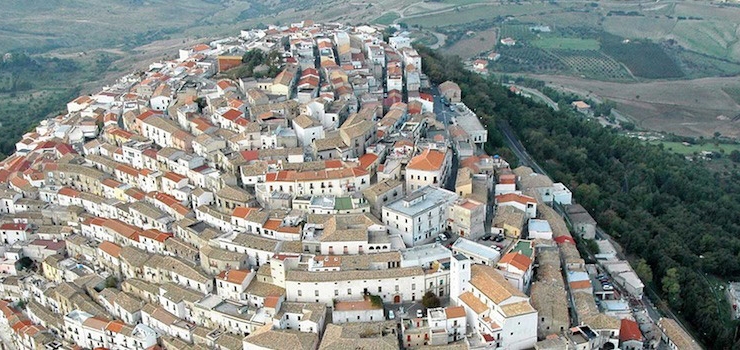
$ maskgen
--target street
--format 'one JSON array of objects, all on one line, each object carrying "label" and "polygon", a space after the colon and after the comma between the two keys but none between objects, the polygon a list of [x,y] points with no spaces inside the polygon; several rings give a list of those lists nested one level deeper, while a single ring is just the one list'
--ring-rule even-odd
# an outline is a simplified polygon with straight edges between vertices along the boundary
[{"label": "street", "polygon": [[[451,141],[448,128],[450,124],[450,114],[449,107],[444,104],[444,102],[440,96],[436,86],[432,86],[432,93],[434,100],[434,113],[438,121],[442,122],[445,127],[446,133],[446,139]],[[451,191],[455,192],[455,185],[457,176],[457,172],[459,168],[457,151],[453,148],[451,148],[452,152],[452,159],[449,174],[443,187]]]}]

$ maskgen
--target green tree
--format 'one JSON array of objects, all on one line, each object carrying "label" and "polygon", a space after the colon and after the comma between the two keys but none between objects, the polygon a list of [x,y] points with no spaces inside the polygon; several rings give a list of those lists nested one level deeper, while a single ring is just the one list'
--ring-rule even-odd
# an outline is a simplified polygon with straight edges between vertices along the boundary
[{"label": "green tree", "polygon": [[442,304],[441,303],[438,297],[433,293],[429,291],[424,294],[424,295],[422,299],[422,305],[426,308],[434,308],[438,307]]},{"label": "green tree", "polygon": [[731,161],[736,163],[740,163],[740,151],[736,150],[734,150],[730,153],[729,157]]},{"label": "green tree", "polygon": [[639,277],[646,283],[652,282],[653,277],[653,273],[651,267],[647,264],[646,260],[641,258],[637,260],[636,265],[634,270]]},{"label": "green tree", "polygon": [[108,276],[105,280],[105,284],[106,288],[117,288],[118,284],[118,279],[114,276],[110,275],[112,276]]},{"label": "green tree", "polygon": [[675,307],[680,301],[681,287],[679,281],[679,273],[678,269],[674,267],[666,270],[666,274],[661,281],[662,287],[663,292],[667,294],[670,306]]},{"label": "green tree", "polygon": [[19,271],[31,269],[33,267],[34,263],[32,259],[28,257],[23,257],[15,262],[15,269]]}]

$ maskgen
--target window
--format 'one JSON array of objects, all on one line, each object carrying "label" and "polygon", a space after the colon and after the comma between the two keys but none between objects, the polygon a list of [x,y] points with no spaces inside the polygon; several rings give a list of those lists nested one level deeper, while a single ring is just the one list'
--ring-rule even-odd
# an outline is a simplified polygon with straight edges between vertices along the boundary
[{"label": "window", "polygon": [[319,296],[319,291],[317,290],[315,290],[315,296],[319,297],[317,296]]},{"label": "window", "polygon": [[334,295],[337,296],[339,295],[339,292],[336,288],[334,291]]},{"label": "window", "polygon": [[298,290],[298,296],[302,296],[302,291],[300,290]]},{"label": "window", "polygon": [[348,288],[347,293],[349,295],[353,294],[352,293],[351,288]]}]

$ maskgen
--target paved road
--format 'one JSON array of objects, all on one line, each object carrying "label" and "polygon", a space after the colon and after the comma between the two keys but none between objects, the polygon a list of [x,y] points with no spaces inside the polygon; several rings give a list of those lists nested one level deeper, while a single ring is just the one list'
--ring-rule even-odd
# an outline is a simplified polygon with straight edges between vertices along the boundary
[{"label": "paved road", "polygon": [[558,104],[553,100],[538,90],[517,85],[509,84],[504,83],[503,85],[508,87],[513,86],[517,88],[523,92],[537,97],[541,100],[551,108],[556,111],[560,111]]},{"label": "paved road", "polygon": [[[509,147],[519,159],[519,164],[530,166],[535,172],[547,175],[541,167],[537,163],[527,152],[525,148],[517,138],[506,121],[499,121],[497,125],[504,136]],[[648,312],[648,314],[653,320],[657,324],[661,317],[661,313],[654,305],[647,295],[644,295],[641,301],[643,306]],[[612,244],[616,244],[612,237],[605,233],[602,229],[597,226],[596,231],[596,238],[604,240],[609,240]],[[691,334],[671,310],[665,310],[667,315],[677,321],[680,326],[689,334]],[[622,260],[627,260],[622,252],[618,250],[617,257]],[[650,289],[649,285],[644,288]]]},{"label": "paved road", "polygon": [[[434,100],[434,112],[438,121],[439,121],[445,125],[446,135],[446,139],[450,140],[449,129],[447,128],[450,124],[450,120],[452,112],[448,109],[451,107],[446,106],[442,100],[437,89],[437,85],[432,87],[432,92]],[[454,192],[455,192],[455,187],[457,172],[459,168],[458,159],[458,155],[455,149],[452,147],[452,161],[449,175],[443,187]]]},{"label": "paved road", "polygon": [[506,121],[498,120],[497,125],[505,138],[509,147],[515,154],[519,160],[519,164],[529,166],[537,173],[548,175],[527,152],[525,148],[517,138],[513,131]]}]

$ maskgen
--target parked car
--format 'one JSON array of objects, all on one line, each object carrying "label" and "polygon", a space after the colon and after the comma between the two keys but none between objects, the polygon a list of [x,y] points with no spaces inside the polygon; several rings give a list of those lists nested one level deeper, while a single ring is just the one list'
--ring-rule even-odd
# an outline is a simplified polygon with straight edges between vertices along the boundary
[{"label": "parked car", "polygon": [[421,309],[417,309],[416,313],[416,317],[419,318],[423,317],[423,310]]},{"label": "parked car", "polygon": [[449,238],[443,233],[441,234],[439,234],[438,237],[441,241],[445,241]]},{"label": "parked car", "polygon": [[483,236],[482,239],[482,240],[487,241],[491,239],[491,234],[487,234]]},{"label": "parked car", "polygon": [[612,285],[608,284],[607,285],[603,285],[603,289],[606,291],[610,291],[615,289],[614,288]]},{"label": "parked car", "polygon": [[493,240],[496,242],[501,242],[505,239],[503,235],[499,235]]},{"label": "parked car", "polygon": [[393,310],[389,310],[388,315],[388,319],[390,320],[394,320],[395,318],[395,314]]}]

